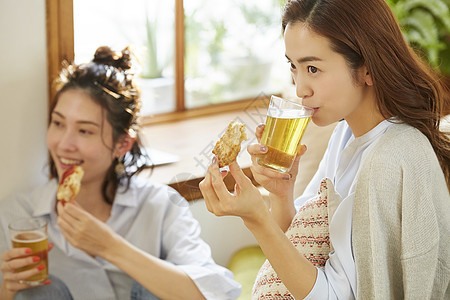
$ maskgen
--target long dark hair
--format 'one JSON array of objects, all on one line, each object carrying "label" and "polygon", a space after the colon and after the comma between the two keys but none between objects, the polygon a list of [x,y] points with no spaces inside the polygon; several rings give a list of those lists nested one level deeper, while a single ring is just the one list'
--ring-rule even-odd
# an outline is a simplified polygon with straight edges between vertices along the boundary
[{"label": "long dark hair", "polygon": [[439,129],[441,119],[449,112],[450,92],[437,75],[413,50],[406,42],[391,10],[384,0],[291,0],[286,4],[282,20],[282,27],[283,33],[288,23],[303,22],[314,32],[329,39],[333,50],[343,56],[355,76],[357,69],[365,65],[371,75],[376,95],[378,108],[385,118],[394,117],[400,122],[408,124],[420,130],[429,140],[437,156],[446,179],[448,188],[450,188],[450,138]]},{"label": "long dark hair", "polygon": [[[119,186],[123,184],[125,192],[129,187],[131,178],[136,174],[152,166],[150,159],[144,150],[139,135],[139,117],[141,105],[140,92],[133,82],[133,75],[130,70],[132,64],[130,51],[128,47],[120,52],[112,51],[109,47],[103,46],[97,49],[91,62],[77,65],[73,64],[64,67],[57,82],[59,88],[50,108],[50,113],[53,111],[61,94],[68,90],[78,89],[88,94],[90,98],[101,106],[106,115],[106,119],[113,129],[113,144],[117,143],[125,133],[137,137],[131,149],[121,160],[114,160],[106,174],[102,187],[102,196],[107,203],[112,204]],[[58,178],[54,160],[50,157],[49,163],[50,171],[50,178]],[[123,163],[126,169],[117,175],[116,167],[119,163]]]}]

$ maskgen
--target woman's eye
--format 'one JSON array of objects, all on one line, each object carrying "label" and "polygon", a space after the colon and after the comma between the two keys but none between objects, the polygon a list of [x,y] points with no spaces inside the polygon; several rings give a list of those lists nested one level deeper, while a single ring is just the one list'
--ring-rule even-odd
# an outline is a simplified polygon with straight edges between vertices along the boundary
[{"label": "woman's eye", "polygon": [[308,72],[314,74],[318,72],[318,69],[316,67],[312,66],[308,66]]},{"label": "woman's eye", "polygon": [[62,126],[61,122],[56,120],[53,120],[52,123],[54,126],[58,127]]},{"label": "woman's eye", "polygon": [[78,131],[82,134],[86,135],[90,135],[93,133],[90,131],[85,129],[81,129]]},{"label": "woman's eye", "polygon": [[287,62],[289,65],[291,70],[295,70],[296,69],[295,65],[291,62],[289,61]]}]

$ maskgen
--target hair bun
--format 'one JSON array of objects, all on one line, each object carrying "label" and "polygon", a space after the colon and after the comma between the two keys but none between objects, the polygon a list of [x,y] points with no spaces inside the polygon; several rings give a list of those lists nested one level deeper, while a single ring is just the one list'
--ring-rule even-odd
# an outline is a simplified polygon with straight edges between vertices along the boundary
[{"label": "hair bun", "polygon": [[100,64],[109,65],[119,69],[126,70],[130,69],[132,64],[131,61],[131,57],[129,48],[127,47],[120,52],[118,51],[113,51],[110,47],[106,46],[101,46],[95,51],[93,62]]}]

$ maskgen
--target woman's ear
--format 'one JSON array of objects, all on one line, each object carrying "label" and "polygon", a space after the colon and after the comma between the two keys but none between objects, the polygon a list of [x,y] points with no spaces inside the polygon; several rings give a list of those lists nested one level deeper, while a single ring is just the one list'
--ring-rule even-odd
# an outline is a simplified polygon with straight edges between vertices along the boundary
[{"label": "woman's ear", "polygon": [[119,139],[115,146],[114,152],[114,156],[118,158],[123,156],[129,151],[130,151],[135,142],[136,138],[132,137],[128,134],[123,134]]},{"label": "woman's ear", "polygon": [[367,67],[364,66],[363,68],[364,74],[363,72],[364,76],[363,74],[364,83],[369,86],[373,86],[373,82],[372,77],[370,73],[367,68]]}]

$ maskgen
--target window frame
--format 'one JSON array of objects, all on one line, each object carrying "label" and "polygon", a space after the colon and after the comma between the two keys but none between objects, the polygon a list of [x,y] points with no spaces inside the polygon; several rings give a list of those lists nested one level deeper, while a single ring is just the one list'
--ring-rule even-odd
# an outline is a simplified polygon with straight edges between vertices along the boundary
[{"label": "window frame", "polygon": [[[146,116],[142,117],[142,125],[148,125],[158,123],[174,121],[207,115],[216,114],[228,111],[242,110],[247,107],[255,98],[238,100],[231,102],[210,105],[197,108],[187,109],[185,105],[185,91],[184,70],[185,48],[185,38],[184,13],[183,0],[175,0],[175,96],[176,106],[175,111],[171,112]],[[54,80],[58,75],[61,70],[62,62],[65,61],[74,62],[74,29],[73,0],[46,0],[47,47],[48,75],[48,95],[49,93],[48,107],[50,108],[56,93],[56,87],[54,84]]]}]

